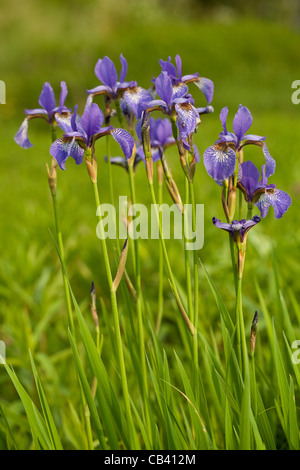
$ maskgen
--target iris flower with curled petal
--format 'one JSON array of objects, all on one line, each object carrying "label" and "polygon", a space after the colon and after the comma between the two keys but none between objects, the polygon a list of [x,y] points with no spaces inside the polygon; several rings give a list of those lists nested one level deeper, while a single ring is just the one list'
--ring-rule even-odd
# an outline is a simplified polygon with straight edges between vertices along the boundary
[{"label": "iris flower with curled petal", "polygon": [[83,115],[80,117],[77,113],[77,106],[75,106],[73,115],[68,119],[62,119],[58,121],[59,126],[63,129],[64,133],[63,137],[55,141],[50,148],[50,153],[56,160],[61,169],[65,169],[65,163],[69,155],[75,160],[76,164],[82,164],[84,153],[88,148],[93,148],[96,140],[106,135],[111,135],[118,143],[122,149],[126,159],[131,157],[134,145],[134,140],[130,133],[123,129],[111,127],[102,127],[104,120],[104,116],[97,104],[93,103],[86,106]]},{"label": "iris flower with curled petal", "polygon": [[99,59],[95,67],[95,75],[103,84],[87,90],[91,100],[97,95],[105,95],[114,100],[122,99],[139,120],[142,110],[141,103],[152,99],[151,93],[139,86],[136,81],[126,81],[127,68],[128,68],[126,59],[120,54],[121,70],[119,77],[115,66],[111,59],[106,56],[103,59]]},{"label": "iris flower with curled petal", "polygon": [[172,80],[172,84],[176,86],[180,83],[187,84],[193,82],[203,93],[205,97],[208,105],[210,104],[213,98],[214,90],[214,83],[210,79],[199,76],[199,73],[196,73],[182,76],[182,63],[181,58],[177,53],[175,60],[176,66],[171,63],[171,57],[168,57],[167,61],[160,59],[159,62],[163,71],[167,73]]},{"label": "iris flower with curled petal", "polygon": [[230,233],[235,243],[239,242],[243,243],[246,235],[251,228],[261,221],[260,217],[256,215],[250,220],[243,219],[239,221],[235,220],[230,223],[223,223],[218,219],[214,217],[212,220],[213,224],[218,228],[222,229]]},{"label": "iris flower with curled petal", "polygon": [[[160,110],[164,113],[170,116],[176,116],[176,121],[179,132],[180,139],[186,141],[189,135],[195,132],[197,127],[200,123],[199,113],[195,107],[193,98],[188,93],[188,86],[183,83],[179,83],[173,87],[172,80],[166,71],[162,71],[160,75],[155,80],[155,89],[157,94],[160,99],[156,99],[144,103],[143,107],[148,113],[155,110]],[[137,133],[142,124],[142,119],[137,124]]]},{"label": "iris flower with curled petal", "polygon": [[65,116],[69,115],[71,111],[64,105],[65,100],[68,92],[66,84],[63,80],[61,83],[61,92],[58,106],[56,106],[56,102],[54,92],[49,82],[44,83],[39,99],[40,108],[32,109],[25,109],[25,113],[27,116],[22,123],[14,138],[15,142],[23,148],[29,148],[33,146],[28,137],[28,124],[30,119],[37,118],[43,118],[50,124],[55,123],[57,116]]},{"label": "iris flower with curled petal", "polygon": [[267,215],[269,209],[272,205],[274,209],[275,218],[281,218],[291,205],[291,197],[284,191],[276,188],[275,184],[268,184],[268,179],[266,175],[266,165],[262,165],[262,174],[260,180],[260,173],[256,166],[250,161],[246,161],[241,164],[241,177],[238,183],[238,187],[243,191],[246,202],[253,202],[259,209],[263,218]]},{"label": "iris flower with curled petal", "polygon": [[265,137],[260,136],[247,133],[253,122],[252,116],[249,110],[245,106],[239,105],[239,108],[233,120],[233,132],[227,131],[227,125],[228,107],[224,107],[221,111],[220,118],[222,124],[223,130],[219,135],[218,140],[204,152],[204,164],[208,173],[215,181],[219,183],[232,176],[235,170],[236,166],[237,153],[246,145],[253,144],[260,146],[264,154],[266,165],[266,177],[270,176],[274,173],[276,165],[275,161],[270,154],[264,141]]}]

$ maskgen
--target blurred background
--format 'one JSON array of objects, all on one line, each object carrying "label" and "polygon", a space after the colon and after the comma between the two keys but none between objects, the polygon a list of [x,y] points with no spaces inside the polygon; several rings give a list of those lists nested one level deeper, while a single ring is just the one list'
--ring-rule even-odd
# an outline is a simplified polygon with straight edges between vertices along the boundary
[{"label": "blurred background", "polygon": [[[59,265],[49,230],[53,232],[53,217],[45,165],[49,161],[50,129],[42,119],[31,120],[29,127],[29,137],[34,147],[25,151],[16,145],[13,138],[24,118],[24,108],[35,108],[44,82],[50,81],[58,99],[61,80],[66,80],[69,92],[65,105],[73,109],[76,103],[82,110],[86,97],[86,90],[100,84],[94,74],[94,67],[98,59],[106,55],[112,59],[120,72],[120,52],[128,61],[127,80],[137,80],[140,85],[148,89],[152,78],[160,73],[159,60],[181,54],[184,75],[196,72],[213,80],[215,85],[214,114],[204,116],[195,139],[201,156],[195,179],[197,202],[205,204],[205,243],[200,255],[230,306],[234,301],[227,238],[210,224],[212,216],[222,218],[219,189],[205,171],[202,159],[203,151],[216,140],[221,129],[219,115],[223,106],[229,106],[228,128],[240,103],[248,107],[253,115],[252,133],[265,136],[270,153],[277,161],[277,170],[271,182],[292,195],[293,205],[280,221],[274,219],[272,208],[263,223],[251,232],[245,284],[246,301],[250,320],[258,302],[253,282],[254,278],[264,291],[268,305],[274,310],[274,287],[277,282],[299,296],[299,210],[300,176],[299,153],[300,107],[291,102],[293,80],[300,80],[300,6],[297,0],[258,1],[140,0],[109,1],[97,0],[53,0],[49,2],[38,0],[1,0],[0,32],[0,79],[6,83],[6,104],[0,105],[0,192],[0,231],[1,251],[0,274],[0,314],[2,337],[11,347],[8,353],[17,364],[26,357],[30,340],[30,334],[44,315],[47,321],[43,327],[64,316],[64,304]],[[100,257],[94,256],[100,247],[96,235],[95,212],[90,185],[84,165],[78,168],[70,158],[65,172],[59,171],[59,208],[70,276],[78,299],[88,307],[91,280],[95,281],[98,294],[107,298],[106,286]],[[157,292],[157,244],[142,243],[143,283],[147,283],[150,302]],[[206,283],[202,278],[200,299],[208,327],[217,312]],[[100,169],[99,184],[103,202],[108,202],[107,167],[102,159],[105,151],[100,141],[97,147]],[[168,159],[177,184],[184,191],[184,179],[175,151],[170,149]],[[116,195],[130,194],[124,169],[114,168]],[[149,202],[144,171],[141,166],[137,172],[137,193],[140,202]],[[184,283],[184,264],[178,261],[178,241],[170,243],[170,258],[176,267],[178,279]],[[52,348],[56,351],[59,338],[66,342],[66,330],[55,321]],[[247,148],[246,159],[251,156],[259,167],[264,162],[259,149]],[[205,103],[201,92],[195,87],[192,92],[198,107]],[[267,271],[275,264],[279,267],[277,279]],[[166,289],[166,302],[172,302],[172,294]],[[113,153],[119,154],[119,149],[112,144]],[[168,303],[165,314],[169,316]]]}]

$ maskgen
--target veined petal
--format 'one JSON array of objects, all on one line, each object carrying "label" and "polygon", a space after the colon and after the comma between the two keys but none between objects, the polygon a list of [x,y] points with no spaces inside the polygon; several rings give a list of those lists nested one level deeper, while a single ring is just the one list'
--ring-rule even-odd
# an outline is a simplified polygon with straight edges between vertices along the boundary
[{"label": "veined petal", "polygon": [[69,156],[71,156],[75,161],[77,165],[81,164],[83,160],[84,153],[84,149],[79,146],[74,137],[73,139],[69,145]]},{"label": "veined petal", "polygon": [[173,85],[173,90],[172,101],[176,100],[185,96],[188,92],[188,87],[186,84],[182,83],[178,83],[177,85]]},{"label": "veined petal", "polygon": [[131,134],[127,131],[123,129],[119,128],[115,128],[110,131],[110,133],[112,136],[118,143],[122,149],[123,152],[126,159],[128,159],[132,156],[132,152],[134,147],[134,140]]},{"label": "veined petal", "polygon": [[176,104],[175,107],[178,117],[177,123],[180,133],[181,138],[187,138],[191,133],[195,132],[196,128],[200,121],[199,116],[195,108],[192,104],[188,103],[183,103],[179,104]]},{"label": "veined petal", "polygon": [[223,181],[229,177],[234,173],[236,162],[236,155],[233,149],[228,147],[226,150],[222,150],[213,145],[206,150],[203,155],[204,163],[206,169],[209,175],[217,182]]},{"label": "veined petal", "polygon": [[238,140],[239,142],[251,126],[253,121],[252,116],[249,110],[245,106],[239,105],[239,108],[233,120],[233,130]]},{"label": "veined petal", "polygon": [[99,59],[95,67],[95,73],[98,79],[105,85],[111,88],[113,88],[117,82],[118,81],[118,77],[114,63],[106,56],[102,59],[103,60]]},{"label": "veined petal", "polygon": [[201,90],[204,95],[206,99],[208,104],[210,104],[213,98],[214,92],[214,83],[210,79],[202,77],[199,77],[193,81],[197,87]]},{"label": "veined petal", "polygon": [[119,80],[121,83],[124,82],[126,77],[128,65],[127,66],[127,61],[121,53],[120,58],[121,64],[122,66],[120,74],[120,80]]},{"label": "veined petal", "polygon": [[265,173],[267,178],[272,175],[274,174],[276,166],[276,162],[272,156],[270,154],[266,144],[264,142],[263,147],[263,151],[265,158],[266,164]]},{"label": "veined petal", "polygon": [[29,141],[28,134],[28,118],[25,118],[22,123],[14,138],[15,142],[23,148],[25,149],[28,148],[32,147],[34,145]]},{"label": "veined petal", "polygon": [[148,91],[141,87],[132,87],[127,90],[123,95],[123,97],[128,106],[133,112],[136,118],[139,119],[143,110],[145,107],[146,103],[153,101],[152,96],[149,91]]},{"label": "veined petal", "polygon": [[159,97],[168,105],[171,103],[173,96],[173,91],[172,82],[170,77],[167,72],[161,72],[161,74],[156,78],[155,83],[156,91]]},{"label": "veined petal", "polygon": [[273,206],[275,218],[281,218],[286,211],[287,211],[290,206],[292,201],[290,196],[285,192],[277,188],[269,190],[266,187],[265,193],[260,196],[259,200],[255,204],[259,209],[263,218],[267,215],[270,206]]},{"label": "veined petal", "polygon": [[42,91],[39,98],[39,103],[47,112],[50,119],[51,117],[52,112],[56,105],[54,92],[49,82],[45,82],[43,86]]},{"label": "veined petal", "polygon": [[67,142],[62,139],[56,139],[58,140],[54,141],[50,147],[50,153],[52,157],[56,160],[59,166],[62,170],[65,170],[65,163],[68,157],[69,157],[70,145],[71,142]]},{"label": "veined petal", "polygon": [[71,124],[71,115],[65,115],[57,113],[54,116],[55,119],[58,125],[66,134],[73,131]]}]

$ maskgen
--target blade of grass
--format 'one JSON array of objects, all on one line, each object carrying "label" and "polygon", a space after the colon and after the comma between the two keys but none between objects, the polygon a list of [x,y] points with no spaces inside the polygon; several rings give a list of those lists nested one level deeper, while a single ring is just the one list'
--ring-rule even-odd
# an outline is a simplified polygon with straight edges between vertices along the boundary
[{"label": "blade of grass", "polygon": [[62,450],[63,448],[56,426],[49,406],[36,368],[31,352],[30,353],[30,359],[34,377],[35,383],[38,393],[40,403],[46,425],[47,426],[48,434],[51,440],[52,446],[55,450]]}]

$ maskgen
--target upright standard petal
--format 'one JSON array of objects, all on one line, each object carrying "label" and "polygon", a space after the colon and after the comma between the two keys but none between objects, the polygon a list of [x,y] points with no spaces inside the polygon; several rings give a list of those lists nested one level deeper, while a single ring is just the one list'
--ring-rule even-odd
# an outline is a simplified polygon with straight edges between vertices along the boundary
[{"label": "upright standard petal", "polygon": [[25,149],[29,148],[33,146],[28,137],[28,118],[25,118],[16,134],[14,138],[15,142],[23,148]]},{"label": "upright standard petal", "polygon": [[45,82],[43,86],[42,91],[39,98],[39,103],[47,112],[50,119],[52,117],[52,113],[55,108],[56,105],[54,92],[49,82]]},{"label": "upright standard petal", "polygon": [[246,192],[247,198],[248,200],[252,200],[252,197],[258,183],[260,176],[259,170],[257,168],[251,161],[246,161],[241,164],[241,177],[239,182],[242,185]]},{"label": "upright standard petal", "polygon": [[133,150],[134,146],[134,140],[131,134],[127,131],[123,129],[119,128],[115,128],[110,131],[110,133],[113,138],[117,141],[121,148],[123,152],[126,159],[129,159],[132,155]]},{"label": "upright standard petal", "polygon": [[182,82],[182,62],[181,57],[177,54],[175,57],[175,61],[177,69],[177,76],[180,82],[181,80]]},{"label": "upright standard petal", "polygon": [[161,74],[156,78],[155,83],[156,91],[159,97],[168,105],[172,102],[173,94],[173,90],[171,78],[169,76],[167,72],[161,72]]},{"label": "upright standard petal", "polygon": [[249,110],[245,106],[239,105],[239,108],[233,120],[233,130],[239,142],[240,142],[248,130],[251,126],[253,121],[252,116]]},{"label": "upright standard petal", "polygon": [[127,61],[121,53],[120,58],[121,64],[122,66],[120,74],[120,80],[119,80],[121,83],[124,82],[126,77],[128,65],[127,66]]},{"label": "upright standard petal", "polygon": [[160,64],[162,69],[162,72],[166,72],[170,77],[171,79],[175,79],[176,81],[177,76],[177,72],[176,68],[171,62],[171,57],[169,56],[167,61],[163,61],[161,58],[159,61]]},{"label": "upright standard petal", "polygon": [[59,104],[59,113],[61,113],[63,111],[64,107],[64,105],[68,92],[67,86],[65,81],[61,81],[61,90]]},{"label": "upright standard petal", "polygon": [[96,103],[92,103],[91,105],[86,108],[81,118],[80,123],[83,129],[87,136],[88,146],[91,142],[92,137],[100,132],[102,125],[104,121],[104,116],[98,105]]},{"label": "upright standard petal", "polygon": [[228,110],[228,106],[224,107],[223,107],[220,113],[220,118],[222,125],[224,134],[227,134],[227,124]]},{"label": "upright standard petal", "polygon": [[108,86],[113,89],[116,84],[118,80],[118,77],[114,63],[106,56],[102,59],[99,59],[95,67],[95,73],[97,77],[104,85]]},{"label": "upright standard petal", "polygon": [[229,177],[234,173],[236,162],[236,155],[233,149],[229,147],[226,149],[220,149],[214,145],[207,149],[204,153],[203,158],[205,167],[209,175],[218,183],[221,181],[223,181]]}]

